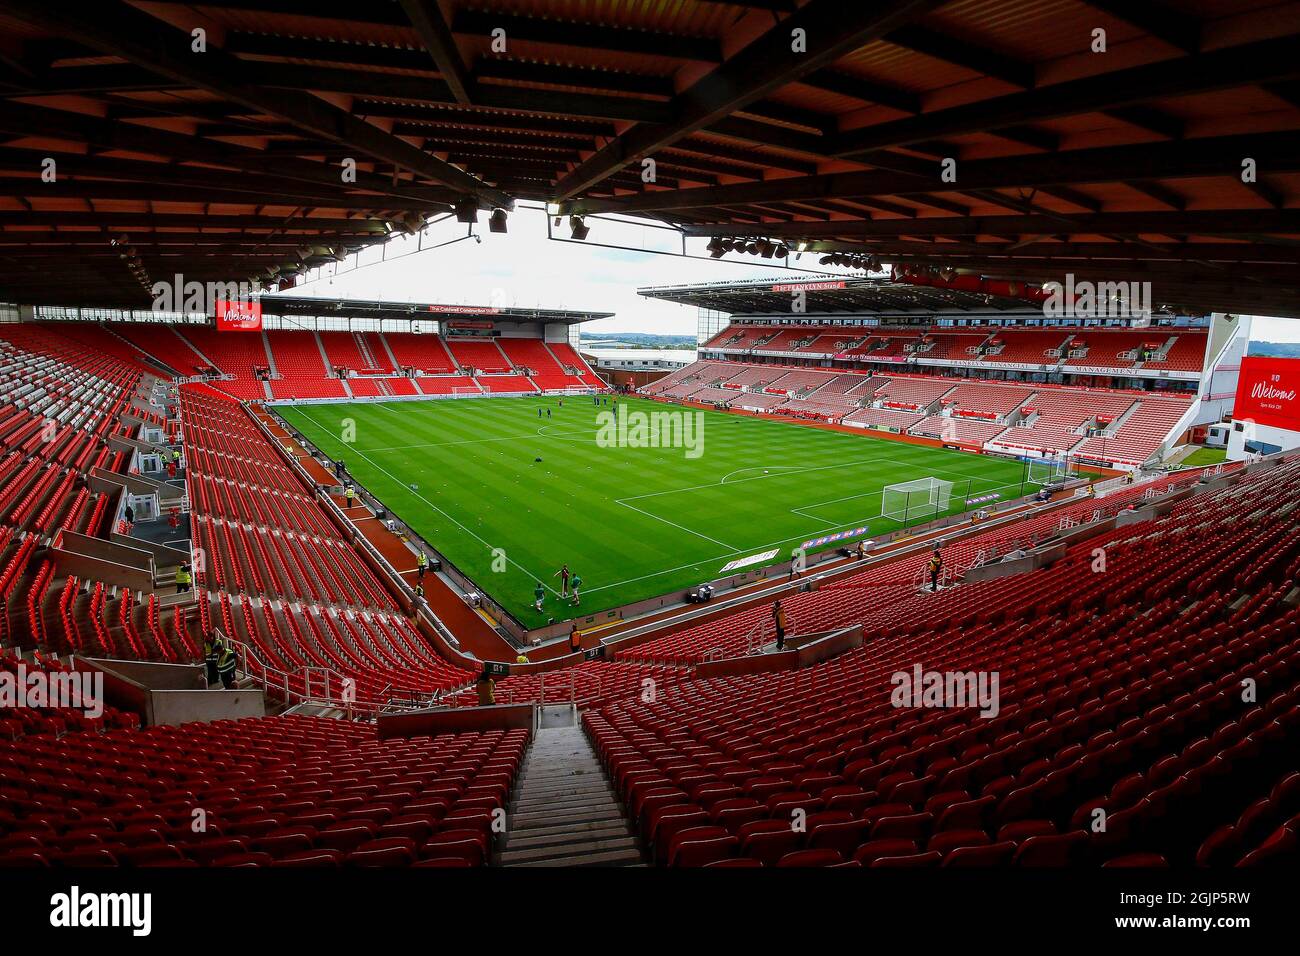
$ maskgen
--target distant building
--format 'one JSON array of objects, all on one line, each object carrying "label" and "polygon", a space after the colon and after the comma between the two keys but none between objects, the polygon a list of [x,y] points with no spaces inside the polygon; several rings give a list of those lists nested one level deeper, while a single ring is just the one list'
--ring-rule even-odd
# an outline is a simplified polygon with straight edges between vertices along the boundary
[{"label": "distant building", "polygon": [[641,387],[690,364],[696,360],[696,351],[689,349],[667,349],[621,348],[601,346],[583,346],[581,354],[600,376],[614,385]]}]

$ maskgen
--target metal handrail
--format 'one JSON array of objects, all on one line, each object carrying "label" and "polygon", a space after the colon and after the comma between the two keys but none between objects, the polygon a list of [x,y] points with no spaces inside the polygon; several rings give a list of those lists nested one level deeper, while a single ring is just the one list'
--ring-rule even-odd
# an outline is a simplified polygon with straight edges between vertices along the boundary
[{"label": "metal handrail", "polygon": [[[273,691],[282,695],[286,705],[313,703],[342,709],[347,713],[348,719],[352,719],[354,711],[367,711],[378,708],[360,704],[346,693],[341,697],[331,697],[329,690],[331,677],[336,678],[340,684],[348,682],[355,684],[353,680],[328,668],[317,666],[305,666],[297,671],[289,672],[268,663],[253,646],[225,634],[218,628],[213,629],[217,637],[229,643],[236,651],[241,666],[236,668],[262,687],[264,695]],[[324,674],[325,693],[321,695],[311,694],[313,673]],[[292,680],[299,677],[303,680],[303,692],[293,689]],[[250,668],[250,662],[256,666]]]}]

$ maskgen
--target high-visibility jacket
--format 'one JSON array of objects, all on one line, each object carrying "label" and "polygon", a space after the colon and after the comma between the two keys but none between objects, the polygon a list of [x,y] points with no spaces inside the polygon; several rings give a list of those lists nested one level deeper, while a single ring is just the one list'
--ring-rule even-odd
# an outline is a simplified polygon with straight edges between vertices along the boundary
[{"label": "high-visibility jacket", "polygon": [[217,666],[219,674],[233,673],[236,668],[236,655],[232,647],[227,643],[221,645]]},{"label": "high-visibility jacket", "polygon": [[204,646],[204,658],[208,663],[216,664],[218,657],[218,649],[215,643],[210,639],[205,639]]},{"label": "high-visibility jacket", "polygon": [[176,573],[176,582],[179,584],[192,584],[192,575],[188,570],[180,569]]},{"label": "high-visibility jacket", "polygon": [[428,559],[426,553],[420,552],[417,557],[418,566],[422,568],[427,567],[428,563]]}]

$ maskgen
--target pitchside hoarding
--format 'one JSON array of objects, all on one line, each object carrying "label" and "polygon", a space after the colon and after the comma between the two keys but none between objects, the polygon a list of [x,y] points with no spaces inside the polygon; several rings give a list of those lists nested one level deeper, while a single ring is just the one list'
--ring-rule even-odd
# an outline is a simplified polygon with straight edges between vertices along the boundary
[{"label": "pitchside hoarding", "polygon": [[1259,356],[1248,356],[1242,359],[1233,417],[1239,420],[1253,420],[1257,424],[1300,433],[1300,359]]},{"label": "pitchside hoarding", "polygon": [[218,300],[215,304],[216,327],[219,332],[246,331],[262,331],[262,309],[260,301],[233,301]]}]

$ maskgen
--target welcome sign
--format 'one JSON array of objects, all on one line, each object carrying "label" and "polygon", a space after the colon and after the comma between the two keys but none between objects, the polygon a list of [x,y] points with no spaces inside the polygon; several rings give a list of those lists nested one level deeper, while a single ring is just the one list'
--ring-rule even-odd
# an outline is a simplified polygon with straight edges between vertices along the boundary
[{"label": "welcome sign", "polygon": [[1252,420],[1261,425],[1300,432],[1300,359],[1259,356],[1248,356],[1242,359],[1233,417],[1242,420]]},{"label": "welcome sign", "polygon": [[260,301],[241,300],[237,301],[218,300],[215,304],[216,329],[220,332],[243,331],[262,331],[262,309]]}]

